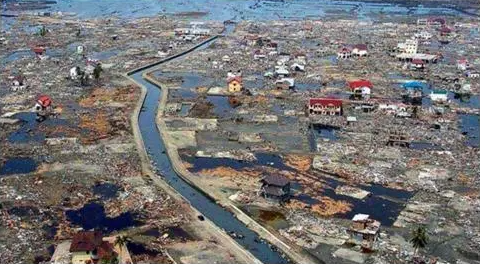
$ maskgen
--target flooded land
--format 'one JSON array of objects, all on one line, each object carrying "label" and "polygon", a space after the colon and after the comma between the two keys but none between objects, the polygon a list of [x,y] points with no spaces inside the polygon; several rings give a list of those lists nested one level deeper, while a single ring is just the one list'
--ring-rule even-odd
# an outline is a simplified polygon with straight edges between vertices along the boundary
[{"label": "flooded land", "polygon": [[480,1],[474,0],[455,2],[439,0],[412,1],[216,0],[144,0],[126,5],[124,1],[7,0],[1,2],[0,45],[0,263],[184,263],[330,263],[334,264],[375,263],[480,263],[480,75]]}]

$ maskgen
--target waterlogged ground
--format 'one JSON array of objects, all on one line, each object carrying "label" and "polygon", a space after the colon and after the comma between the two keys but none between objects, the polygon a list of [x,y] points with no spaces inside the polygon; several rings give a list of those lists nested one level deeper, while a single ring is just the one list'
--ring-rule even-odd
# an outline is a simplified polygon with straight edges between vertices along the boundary
[{"label": "waterlogged ground", "polygon": [[[363,19],[369,19],[373,16],[394,15],[426,15],[430,14],[457,15],[461,12],[449,7],[429,6],[427,0],[424,5],[413,6],[406,2],[398,1],[394,4],[386,3],[367,3],[356,1],[333,1],[299,0],[288,1],[278,0],[272,1],[246,0],[151,0],[135,1],[126,8],[124,0],[110,0],[106,1],[86,0],[60,0],[41,11],[53,12],[58,11],[66,13],[73,13],[82,18],[87,18],[103,16],[136,17],[159,15],[176,15],[194,17],[210,20],[225,20],[229,19],[260,20],[293,19],[315,19],[328,17],[345,16]],[[10,5],[4,4],[4,10],[11,12],[16,10]]]}]

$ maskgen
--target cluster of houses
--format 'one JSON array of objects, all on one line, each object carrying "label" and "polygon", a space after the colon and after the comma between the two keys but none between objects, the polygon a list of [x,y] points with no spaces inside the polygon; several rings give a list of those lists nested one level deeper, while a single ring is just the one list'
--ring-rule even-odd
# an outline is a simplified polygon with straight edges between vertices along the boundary
[{"label": "cluster of houses", "polygon": [[190,27],[182,28],[176,28],[174,29],[174,33],[177,38],[178,39],[186,41],[192,41],[199,38],[203,37],[208,36],[211,34],[211,30],[207,28],[204,27],[204,23],[202,22],[190,22]]},{"label": "cluster of houses", "polygon": [[480,72],[475,70],[466,58],[463,58],[457,61],[457,69],[463,73],[464,73],[465,77],[470,78],[479,78],[480,76]]},{"label": "cluster of houses", "polygon": [[337,58],[340,59],[347,59],[353,57],[363,57],[368,55],[368,48],[366,44],[357,44],[353,45],[347,45],[340,48],[337,53]]}]

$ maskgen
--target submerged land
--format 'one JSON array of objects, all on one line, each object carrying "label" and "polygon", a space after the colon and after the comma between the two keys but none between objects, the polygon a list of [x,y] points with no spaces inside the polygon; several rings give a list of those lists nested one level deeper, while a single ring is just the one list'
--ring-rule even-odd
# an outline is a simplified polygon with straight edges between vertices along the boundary
[{"label": "submerged land", "polygon": [[[0,257],[7,263],[73,263],[77,254],[70,245],[82,232],[101,231],[103,237],[128,238],[123,247],[112,242],[112,253],[122,263],[340,263],[480,263],[480,229],[479,144],[480,74],[478,1],[467,1],[454,5],[439,1],[379,3],[373,1],[357,3],[292,1],[238,1],[237,7],[230,3],[213,3],[205,7],[146,2],[125,10],[114,0],[109,7],[75,10],[77,4],[3,1],[0,51]],[[429,239],[425,247],[413,248],[411,232],[423,227]]]}]

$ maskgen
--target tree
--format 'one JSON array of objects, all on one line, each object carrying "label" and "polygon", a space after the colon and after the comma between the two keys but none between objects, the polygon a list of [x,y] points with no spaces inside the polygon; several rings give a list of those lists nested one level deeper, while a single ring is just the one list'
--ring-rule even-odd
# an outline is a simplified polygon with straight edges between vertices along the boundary
[{"label": "tree", "polygon": [[427,235],[425,226],[420,226],[412,232],[412,237],[410,241],[410,242],[415,249],[415,255],[417,255],[419,249],[421,249],[425,248],[428,242],[428,237]]},{"label": "tree", "polygon": [[129,242],[129,238],[126,236],[120,235],[122,236],[117,236],[115,240],[114,245],[119,247],[121,251],[122,249],[123,251],[123,247]]},{"label": "tree", "polygon": [[102,264],[118,264],[119,262],[117,256],[113,255],[110,257],[106,257],[101,259],[100,262]]},{"label": "tree", "polygon": [[102,67],[100,63],[98,63],[95,67],[93,71],[93,73],[95,80],[99,81],[98,80],[100,77],[102,71],[103,73],[103,71]]},{"label": "tree", "polygon": [[44,27],[46,26],[42,26],[39,31],[40,32],[38,32],[40,36],[44,37],[47,33],[48,32],[46,28]]}]

